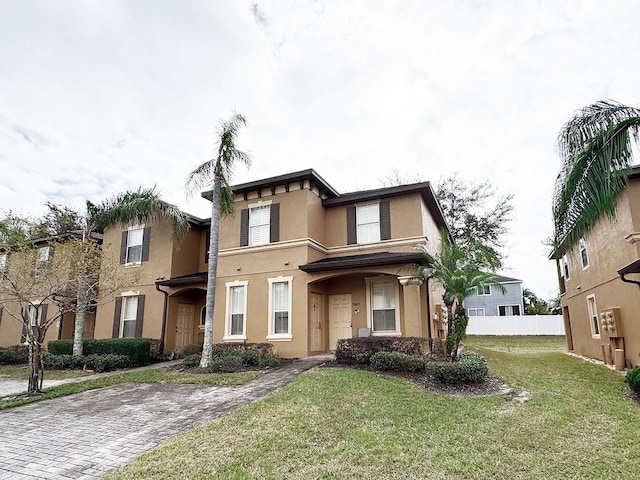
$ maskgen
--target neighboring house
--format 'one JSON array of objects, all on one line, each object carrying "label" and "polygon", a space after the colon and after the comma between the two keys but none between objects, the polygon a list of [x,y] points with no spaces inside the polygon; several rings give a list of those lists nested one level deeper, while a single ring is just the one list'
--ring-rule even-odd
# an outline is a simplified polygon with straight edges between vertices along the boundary
[{"label": "neighboring house", "polygon": [[[439,231],[447,226],[429,182],[340,194],[313,170],[306,170],[234,186],[236,214],[221,219],[214,327],[214,342],[271,342],[282,357],[298,357],[334,350],[337,340],[362,334],[434,337],[439,333],[431,321],[440,310],[441,292],[414,276],[410,265],[422,260],[414,245],[425,242],[433,255],[439,251]],[[140,268],[143,281],[97,310],[95,338],[141,336],[161,339],[165,349],[180,349],[190,344],[203,342],[203,323],[208,255],[209,221],[192,218],[191,229],[180,246],[171,241],[171,227],[167,224],[130,226],[124,229],[109,228],[105,233],[105,242],[119,247],[124,268]]]},{"label": "neighboring house", "polygon": [[[25,343],[27,334],[25,325],[9,314],[9,309],[16,309],[17,305],[3,301],[0,297],[0,347],[14,346],[20,344]],[[38,248],[37,262],[46,262],[55,251],[55,245],[70,238],[82,238],[82,231],[74,231],[65,234],[33,241],[34,248]],[[75,321],[75,312],[68,312],[47,331],[45,342],[58,339],[72,339],[74,335]],[[46,302],[41,304],[37,311],[29,312],[34,321],[42,321],[49,318],[53,319],[56,312]],[[86,312],[84,338],[93,338],[95,314],[95,309]],[[11,259],[11,247],[0,251],[0,272],[7,268]],[[102,242],[102,234],[93,233],[93,238],[99,242]]]},{"label": "neighboring house", "polygon": [[524,314],[524,310],[522,290],[522,280],[501,275],[497,275],[498,283],[504,287],[504,292],[494,285],[490,285],[480,288],[475,292],[464,300],[463,305],[469,316],[515,316]]},{"label": "neighboring house", "polygon": [[618,196],[616,205],[617,211],[616,219],[612,220],[603,215],[585,237],[573,244],[560,246],[551,257],[556,260],[559,279],[561,300],[568,350],[589,357],[613,364],[619,369],[640,364],[640,289],[640,201],[640,166],[632,168],[627,187]]}]

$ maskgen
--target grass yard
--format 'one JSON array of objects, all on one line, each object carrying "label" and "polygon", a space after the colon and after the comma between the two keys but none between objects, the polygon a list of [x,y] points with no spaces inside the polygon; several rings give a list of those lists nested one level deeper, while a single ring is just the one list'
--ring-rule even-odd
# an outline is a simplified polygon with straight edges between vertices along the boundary
[{"label": "grass yard", "polygon": [[[49,380],[54,380],[80,377],[90,375],[94,372],[89,372],[81,370],[53,370],[45,372],[45,378]],[[29,375],[29,371],[27,366],[21,365],[19,366],[10,365],[6,366],[0,366],[0,376],[5,376],[17,379],[23,379],[27,382]]]},{"label": "grass yard", "polygon": [[[261,373],[252,371],[233,373],[192,374],[180,372],[161,368],[152,369],[121,373],[89,380],[46,388],[44,392],[40,395],[30,397],[26,396],[8,397],[0,398],[0,410],[14,407],[47,399],[78,393],[85,391],[114,385],[122,383],[160,383],[183,384],[220,385],[241,385],[249,382],[257,377]],[[45,371],[45,379],[72,377],[73,370],[61,371]],[[14,369],[18,367],[2,367],[0,374],[20,373],[9,369]],[[68,377],[51,375],[59,372],[68,372]]]},{"label": "grass yard", "polygon": [[637,427],[640,423],[640,407],[622,397],[623,377],[616,372],[563,354],[565,348],[564,339],[556,337],[469,337],[466,348],[477,351],[486,357],[493,373],[514,386],[526,388],[534,397],[524,404],[497,396],[474,398],[453,398],[425,391],[400,378],[384,376],[365,371],[336,368],[314,369],[300,376],[293,384],[257,403],[243,407],[233,413],[179,436],[104,478],[110,479],[309,479],[637,479],[640,454]]}]

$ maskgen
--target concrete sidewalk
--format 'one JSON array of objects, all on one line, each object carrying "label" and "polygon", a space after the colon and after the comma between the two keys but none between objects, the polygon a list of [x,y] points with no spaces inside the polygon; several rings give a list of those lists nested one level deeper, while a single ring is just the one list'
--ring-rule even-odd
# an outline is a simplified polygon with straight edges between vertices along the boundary
[{"label": "concrete sidewalk", "polygon": [[299,359],[283,367],[262,375],[246,385],[234,387],[228,386],[212,387],[192,385],[145,384],[123,384],[44,401],[0,412],[0,480],[71,479],[98,479],[109,470],[128,463],[139,455],[176,435],[220,416],[235,408],[255,401],[288,384],[304,371],[332,359],[330,355]]}]

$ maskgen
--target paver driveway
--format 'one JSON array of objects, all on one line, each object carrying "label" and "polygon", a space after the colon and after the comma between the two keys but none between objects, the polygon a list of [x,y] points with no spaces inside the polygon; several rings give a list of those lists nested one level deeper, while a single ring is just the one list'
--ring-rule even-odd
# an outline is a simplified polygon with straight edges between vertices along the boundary
[{"label": "paver driveway", "polygon": [[123,384],[41,402],[0,412],[0,480],[42,479],[96,479],[109,470],[127,463],[137,456],[175,435],[204,423],[242,405],[252,402],[289,383],[302,371],[326,361],[328,357],[312,357],[295,361],[284,367],[261,376],[246,385],[235,387],[211,387],[191,385]]}]

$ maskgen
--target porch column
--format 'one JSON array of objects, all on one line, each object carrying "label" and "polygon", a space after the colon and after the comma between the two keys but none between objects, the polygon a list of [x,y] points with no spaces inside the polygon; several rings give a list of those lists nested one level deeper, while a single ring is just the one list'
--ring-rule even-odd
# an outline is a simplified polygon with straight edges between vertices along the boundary
[{"label": "porch column", "polygon": [[423,282],[422,278],[414,276],[403,276],[397,278],[403,287],[404,326],[403,335],[419,337],[425,336],[426,327],[423,323],[423,314],[421,300],[421,287]]}]

